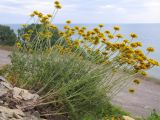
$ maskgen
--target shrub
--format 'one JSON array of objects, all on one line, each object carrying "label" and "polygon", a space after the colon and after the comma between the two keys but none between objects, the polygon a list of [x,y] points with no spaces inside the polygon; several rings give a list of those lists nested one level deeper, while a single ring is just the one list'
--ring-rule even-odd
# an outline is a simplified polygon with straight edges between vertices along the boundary
[{"label": "shrub", "polygon": [[0,44],[5,45],[14,45],[17,39],[16,35],[13,30],[11,30],[9,26],[1,25],[0,26]]},{"label": "shrub", "polygon": [[[90,63],[86,61],[75,58],[71,55],[64,55],[62,56],[55,51],[47,57],[46,55],[40,55],[35,53],[32,55],[28,55],[21,53],[16,53],[12,55],[12,66],[11,71],[13,72],[14,76],[17,75],[17,81],[13,81],[19,86],[32,90],[37,91],[42,98],[36,106],[52,105],[54,109],[57,108],[60,112],[64,113],[65,112],[69,112],[69,116],[75,119],[81,118],[84,114],[91,114],[96,116],[96,111],[102,112],[107,101],[106,102],[107,97],[105,92],[102,90],[105,88],[99,88],[102,77],[101,74],[104,72],[98,71],[100,68],[100,66]],[[99,67],[99,69],[91,70],[92,66]],[[80,68],[83,66],[83,69]],[[95,72],[97,73],[95,76]],[[100,75],[99,77],[96,75]]]},{"label": "shrub", "polygon": [[[12,81],[14,85],[34,91],[40,95],[41,97],[38,102],[33,105],[37,109],[41,111],[43,116],[65,116],[66,119],[79,120],[84,119],[84,117],[91,117],[96,120],[102,118],[104,114],[113,114],[111,113],[118,110],[112,108],[109,104],[110,99],[124,87],[138,74],[146,75],[145,70],[149,69],[155,66],[159,66],[158,62],[147,57],[138,47],[142,46],[140,42],[131,42],[137,38],[136,34],[130,33],[131,40],[122,40],[123,36],[116,33],[121,29],[115,25],[113,34],[107,30],[103,31],[103,25],[88,31],[85,27],[80,27],[76,26],[72,27],[70,25],[71,21],[67,21],[63,31],[59,31],[60,36],[52,46],[52,39],[53,34],[51,29],[55,30],[56,27],[51,23],[57,12],[53,16],[49,14],[45,15],[35,10],[31,15],[31,18],[37,16],[39,21],[36,24],[42,23],[43,29],[36,29],[36,35],[34,40],[31,34],[34,30],[24,31],[23,36],[25,44],[20,41],[16,43],[17,50],[14,51],[11,56],[11,60],[12,64],[9,71],[8,78]],[[55,3],[56,11],[62,7],[57,0]],[[148,52],[153,52],[154,48],[147,49]],[[133,88],[131,92],[134,92]]]}]

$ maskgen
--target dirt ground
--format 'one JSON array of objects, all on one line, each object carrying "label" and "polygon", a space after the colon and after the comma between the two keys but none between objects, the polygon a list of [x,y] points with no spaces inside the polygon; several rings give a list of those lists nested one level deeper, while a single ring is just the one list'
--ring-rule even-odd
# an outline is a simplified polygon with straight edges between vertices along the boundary
[{"label": "dirt ground", "polygon": [[[120,92],[117,96],[115,96],[112,102],[117,105],[123,108],[129,112],[134,116],[141,116],[145,117],[149,115],[153,109],[156,109],[158,113],[159,111],[160,113],[160,84],[158,84],[152,81],[148,81],[144,79],[143,79],[141,84],[138,86],[136,86],[136,92],[133,94],[128,93],[128,88],[126,88]],[[4,50],[0,50],[0,67],[6,64],[10,63],[10,60],[8,56],[11,53],[9,52]]]},{"label": "dirt ground", "polygon": [[8,56],[10,53],[9,51],[4,50],[0,50],[0,67],[6,64],[9,64],[10,62],[10,60]]}]

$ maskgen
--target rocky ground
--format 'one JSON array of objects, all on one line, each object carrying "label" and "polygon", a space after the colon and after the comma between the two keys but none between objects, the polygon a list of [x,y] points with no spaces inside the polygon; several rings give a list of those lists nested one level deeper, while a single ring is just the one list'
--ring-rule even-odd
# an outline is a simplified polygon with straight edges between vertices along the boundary
[{"label": "rocky ground", "polygon": [[12,86],[6,79],[1,76],[0,77],[0,120],[45,120],[45,119],[40,118],[40,113],[39,115],[38,111],[31,111],[24,108],[26,108],[31,105],[35,105],[34,104],[37,100],[40,97],[36,94],[32,94],[27,90],[15,87]]},{"label": "rocky ground", "polygon": [[[130,112],[133,116],[141,116],[145,117],[149,115],[152,110],[155,109],[158,111],[156,112],[160,112],[160,84],[158,84],[152,81],[148,81],[144,79],[143,79],[141,84],[138,86],[136,86],[136,92],[133,94],[128,93],[128,88],[124,88],[118,95],[114,97],[113,102],[113,103],[118,105]],[[10,63],[8,56],[10,52],[2,50],[0,50],[0,66]],[[6,106],[2,106],[0,107],[5,107]],[[22,111],[21,114],[24,114]],[[20,115],[18,116],[22,116],[24,115]],[[5,118],[4,120],[6,120]],[[8,112],[8,109],[7,110]],[[1,114],[1,111],[0,112]],[[0,109],[1,110],[1,108]]]}]

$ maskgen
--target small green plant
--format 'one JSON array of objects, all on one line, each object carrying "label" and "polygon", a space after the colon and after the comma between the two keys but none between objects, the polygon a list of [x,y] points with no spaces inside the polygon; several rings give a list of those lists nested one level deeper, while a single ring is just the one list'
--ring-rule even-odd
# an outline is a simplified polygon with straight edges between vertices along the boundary
[{"label": "small green plant", "polygon": [[160,120],[160,114],[158,114],[154,109],[153,112],[151,114],[146,120]]},{"label": "small green plant", "polygon": [[10,45],[10,46],[14,45],[17,39],[17,37],[13,30],[10,30],[12,29],[8,26],[4,25],[0,25],[0,44],[3,45]]}]

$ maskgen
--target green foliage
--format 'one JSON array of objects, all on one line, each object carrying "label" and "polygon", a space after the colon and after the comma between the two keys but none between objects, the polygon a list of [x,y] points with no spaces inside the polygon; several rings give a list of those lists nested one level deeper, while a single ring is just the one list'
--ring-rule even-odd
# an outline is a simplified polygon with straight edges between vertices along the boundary
[{"label": "green foliage", "polygon": [[[105,90],[103,86],[101,85],[101,81],[104,76],[103,72],[99,69],[103,69],[99,65],[95,65],[88,61],[79,59],[79,57],[75,57],[75,54],[71,55],[65,54],[67,55],[61,55],[55,50],[48,56],[44,53],[42,54],[37,53],[29,54],[19,53],[17,52],[12,54],[11,61],[12,59],[11,73],[9,74],[15,77],[17,81],[13,81],[13,84],[17,84],[15,85],[18,86],[35,91],[43,98],[43,102],[37,104],[36,106],[55,106],[52,108],[61,113],[67,112],[70,118],[75,120],[82,119],[84,115],[87,116],[92,115],[95,119],[102,118],[102,113],[106,113],[108,102]],[[96,67],[98,69],[92,69]]]},{"label": "green foliage", "polygon": [[[102,112],[98,114],[101,115],[103,117],[102,120],[108,120],[112,119],[113,116],[116,120],[116,117],[118,119],[119,117],[119,119],[123,117],[121,116],[128,115],[129,115],[129,113],[123,110],[122,109],[122,108],[116,106],[111,104],[111,103],[108,102],[108,104],[105,104],[107,105],[103,108],[107,108]],[[91,115],[89,116],[85,116],[83,120],[98,120],[94,118],[95,117]]]},{"label": "green foliage", "polygon": [[146,120],[160,120],[160,114],[158,114],[154,109],[153,112],[151,114]]},{"label": "green foliage", "polygon": [[[50,42],[51,46],[60,38],[58,29],[57,28],[53,29],[47,27],[42,24],[30,24],[32,25],[27,25],[22,28],[18,30],[18,37],[19,39],[24,41],[25,43],[26,41],[30,43],[28,44],[33,44],[33,45],[37,44],[34,42],[38,39],[41,39],[41,44],[45,44],[44,40],[45,41],[47,41],[47,38],[42,38],[40,34],[41,33],[46,33],[47,31],[51,32],[52,36],[51,35]],[[25,35],[27,34],[29,38],[29,40],[26,40],[26,39]]]},{"label": "green foliage", "polygon": [[10,45],[10,46],[15,44],[15,43],[17,39],[17,37],[13,30],[11,30],[9,26],[1,25],[0,26],[0,44],[5,45]]}]

